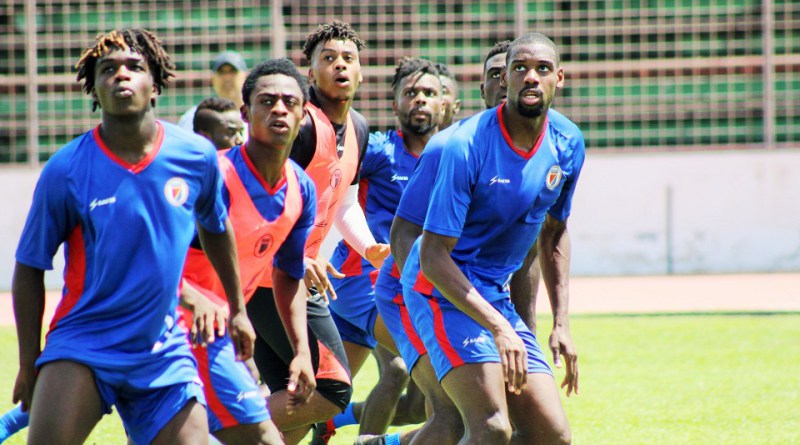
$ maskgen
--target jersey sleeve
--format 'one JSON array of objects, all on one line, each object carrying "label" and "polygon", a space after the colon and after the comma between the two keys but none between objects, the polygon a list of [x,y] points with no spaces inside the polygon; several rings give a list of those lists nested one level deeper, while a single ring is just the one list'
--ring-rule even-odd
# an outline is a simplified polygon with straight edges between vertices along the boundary
[{"label": "jersey sleeve", "polygon": [[474,157],[470,151],[470,141],[464,138],[455,136],[450,138],[442,152],[439,167],[433,187],[424,225],[424,230],[450,237],[460,237],[466,220],[467,211],[472,199],[472,189],[474,185],[478,167]]},{"label": "jersey sleeve", "polygon": [[305,273],[304,258],[304,250],[305,244],[313,226],[316,214],[316,194],[314,184],[307,176],[301,183],[301,188],[303,199],[303,209],[300,217],[297,221],[284,242],[275,254],[273,261],[273,266],[285,272],[291,277],[297,279],[302,279]]},{"label": "jersey sleeve", "polygon": [[402,195],[396,211],[396,215],[412,223],[423,226],[428,208],[431,193],[437,173],[441,154],[441,150],[433,149],[431,147],[425,149],[419,159]]},{"label": "jersey sleeve", "polygon": [[16,253],[16,261],[31,267],[43,270],[49,270],[53,269],[52,260],[59,247],[67,238],[73,230],[80,222],[69,196],[68,180],[66,176],[67,168],[62,159],[54,156],[46,163],[35,188],[32,202]]},{"label": "jersey sleeve", "polygon": [[367,147],[362,159],[359,171],[359,178],[368,178],[373,174],[374,174],[380,162],[379,158],[386,140],[386,135],[380,132],[377,132],[369,134]]},{"label": "jersey sleeve", "polygon": [[207,156],[204,175],[202,183],[200,194],[195,206],[195,214],[198,221],[208,231],[214,233],[222,233],[225,229],[225,221],[227,218],[227,211],[225,203],[222,198],[221,192],[223,184],[223,180],[214,148],[209,141],[202,141],[207,144],[206,151]]},{"label": "jersey sleeve", "polygon": [[585,159],[585,144],[582,134],[578,132],[578,136],[571,141],[569,158],[571,162],[565,169],[567,172],[564,185],[558,198],[548,211],[549,215],[562,222],[570,216],[572,200],[577,182]]}]

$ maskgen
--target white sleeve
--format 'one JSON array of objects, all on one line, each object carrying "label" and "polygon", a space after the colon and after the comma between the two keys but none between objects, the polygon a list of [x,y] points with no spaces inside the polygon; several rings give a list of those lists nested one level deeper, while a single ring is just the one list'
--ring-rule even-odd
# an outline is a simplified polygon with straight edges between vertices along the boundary
[{"label": "white sleeve", "polygon": [[355,249],[358,254],[364,257],[366,248],[376,244],[374,237],[371,233],[368,226],[362,209],[358,203],[358,184],[350,185],[344,196],[342,204],[335,216],[334,221],[334,225],[348,244]]}]

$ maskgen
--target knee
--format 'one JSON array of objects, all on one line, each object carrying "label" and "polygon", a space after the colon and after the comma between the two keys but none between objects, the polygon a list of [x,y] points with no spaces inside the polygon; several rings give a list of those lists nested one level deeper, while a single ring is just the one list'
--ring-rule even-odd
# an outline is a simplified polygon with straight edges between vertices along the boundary
[{"label": "knee", "polygon": [[484,420],[478,428],[470,428],[469,435],[480,437],[479,443],[488,443],[492,444],[499,443],[506,444],[511,440],[512,434],[512,427],[508,418],[497,413]]},{"label": "knee", "polygon": [[380,380],[379,384],[384,390],[397,392],[398,393],[402,392],[408,383],[409,379],[405,365],[401,364],[397,364],[394,360],[381,369],[379,380]]},{"label": "knee", "polygon": [[571,430],[568,424],[565,424],[557,428],[553,432],[552,439],[548,443],[555,445],[571,445]]}]

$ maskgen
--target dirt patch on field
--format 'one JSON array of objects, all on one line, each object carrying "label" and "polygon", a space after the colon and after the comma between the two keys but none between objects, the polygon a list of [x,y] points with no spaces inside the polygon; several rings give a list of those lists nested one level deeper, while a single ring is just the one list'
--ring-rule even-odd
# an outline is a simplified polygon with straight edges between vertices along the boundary
[{"label": "dirt patch on field", "polygon": [[[742,311],[800,311],[800,274],[744,274],[732,275],[653,276],[643,277],[572,277],[571,282],[570,311],[576,314],[607,313],[697,312]],[[13,308],[10,293],[0,293],[0,325],[8,326],[14,324]],[[45,314],[46,324],[51,319],[60,298],[60,291],[48,291]],[[550,309],[546,294],[542,289],[539,294],[538,309],[539,313],[548,313]]]}]

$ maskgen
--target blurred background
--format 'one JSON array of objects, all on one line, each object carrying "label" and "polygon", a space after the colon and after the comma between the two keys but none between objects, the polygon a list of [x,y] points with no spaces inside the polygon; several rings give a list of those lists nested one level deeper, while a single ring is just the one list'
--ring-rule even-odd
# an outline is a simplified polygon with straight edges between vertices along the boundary
[{"label": "blurred background", "polygon": [[478,87],[485,54],[494,43],[531,30],[549,35],[560,47],[567,80],[554,105],[584,130],[588,156],[569,226],[573,237],[573,273],[600,275],[800,271],[800,123],[800,0],[755,0],[415,1],[378,0],[302,1],[108,1],[0,0],[0,183],[10,210],[0,218],[5,240],[0,242],[0,288],[7,287],[13,255],[40,166],[63,144],[99,123],[100,112],[90,113],[90,100],[80,89],[73,66],[96,34],[120,27],[146,27],[159,35],[177,65],[177,77],[158,101],[158,117],[174,123],[183,112],[211,94],[211,60],[224,49],[241,52],[249,67],[266,58],[288,56],[305,72],[307,65],[301,51],[305,36],[319,24],[336,19],[351,23],[368,46],[361,53],[364,78],[354,106],[367,117],[373,131],[395,127],[389,83],[398,57],[419,56],[448,64],[460,81],[461,119],[483,109]]}]

